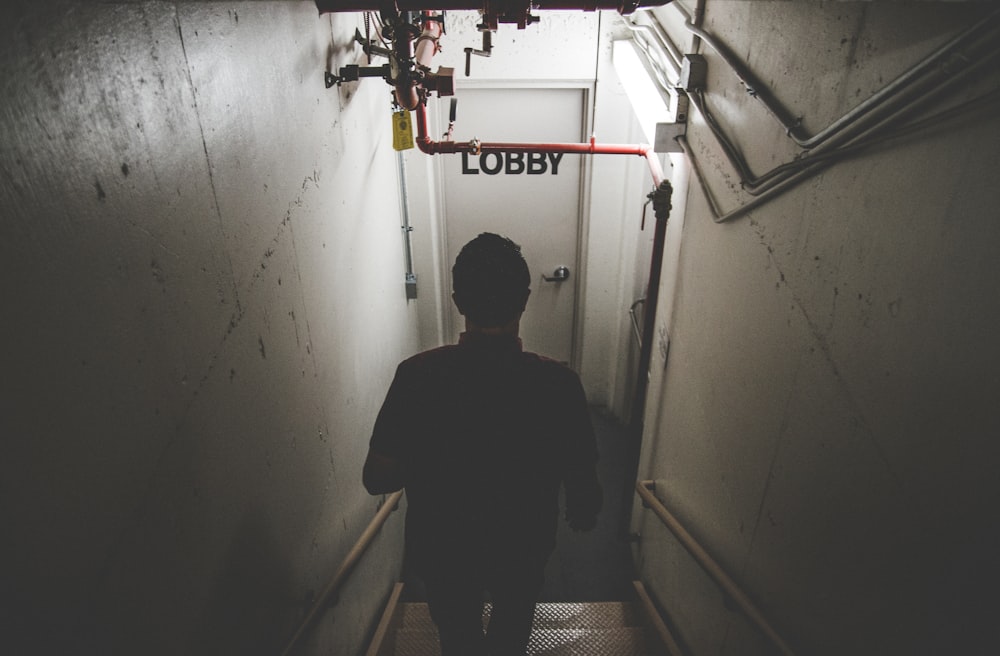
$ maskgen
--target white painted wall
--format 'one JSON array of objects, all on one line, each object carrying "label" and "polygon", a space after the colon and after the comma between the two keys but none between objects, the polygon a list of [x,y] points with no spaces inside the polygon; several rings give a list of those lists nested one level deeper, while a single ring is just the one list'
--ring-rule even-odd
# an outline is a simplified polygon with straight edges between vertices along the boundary
[{"label": "white painted wall", "polygon": [[[388,111],[388,89],[379,82],[325,90],[322,71],[358,60],[349,42],[360,16],[319,17],[312,2],[162,3],[19,3],[6,9],[0,41],[0,163],[4,389],[0,419],[0,514],[3,526],[2,652],[23,654],[277,654],[303,614],[306,594],[321,589],[377,508],[360,485],[360,470],[373,420],[397,362],[418,348],[416,305],[405,300],[396,174],[388,123],[372,119]],[[399,570],[401,520],[394,516],[336,608],[324,616],[304,653],[356,654]]]},{"label": "white painted wall", "polygon": [[[586,276],[580,370],[592,403],[606,408],[615,416],[627,422],[636,379],[639,349],[627,311],[635,300],[645,297],[655,219],[650,209],[643,229],[643,202],[654,186],[647,162],[639,157],[600,156],[592,158],[592,171],[589,189],[589,219],[586,246]],[[599,64],[595,88],[594,135],[602,143],[645,143],[646,139],[638,124],[632,107],[612,64],[611,54],[614,40],[628,38],[629,34],[621,25],[621,18],[604,13],[599,43]],[[641,306],[637,318],[642,326]]]},{"label": "white painted wall", "polygon": [[[655,359],[641,477],[656,479],[658,494],[762,608],[799,654],[986,654],[996,650],[990,628],[996,615],[998,529],[996,513],[1000,424],[995,409],[1000,351],[994,332],[1000,316],[997,286],[1000,125],[994,109],[965,117],[836,165],[786,195],[726,225],[713,224],[703,193],[692,181],[678,262],[679,282],[658,323],[672,338],[667,366]],[[990,7],[981,3],[804,3],[709,0],[705,28],[718,35],[813,132],[851,108]],[[675,621],[682,639],[694,654],[770,654],[755,631],[724,603],[723,596],[648,512],[637,508],[635,526],[643,536],[637,552],[642,576]],[[703,50],[709,61],[709,102],[756,172],[791,158],[796,149],[711,51]],[[714,194],[728,210],[747,198],[695,110],[689,137]],[[982,84],[951,93],[952,103],[997,86],[996,65]],[[656,12],[665,20],[677,21],[673,8]]]}]

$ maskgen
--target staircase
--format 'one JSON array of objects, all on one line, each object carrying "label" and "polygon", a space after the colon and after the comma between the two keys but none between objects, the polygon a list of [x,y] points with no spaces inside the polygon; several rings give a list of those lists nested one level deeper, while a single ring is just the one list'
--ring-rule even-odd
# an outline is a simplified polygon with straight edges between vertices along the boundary
[{"label": "staircase", "polygon": [[[660,637],[659,617],[650,617],[645,603],[648,599],[636,581],[639,602],[539,603],[536,607],[533,630],[527,653],[532,656],[666,656],[669,652]],[[439,656],[437,632],[425,603],[398,603],[403,584],[399,584],[393,592],[367,656]],[[483,620],[485,625],[489,622],[490,604],[485,604]]]}]

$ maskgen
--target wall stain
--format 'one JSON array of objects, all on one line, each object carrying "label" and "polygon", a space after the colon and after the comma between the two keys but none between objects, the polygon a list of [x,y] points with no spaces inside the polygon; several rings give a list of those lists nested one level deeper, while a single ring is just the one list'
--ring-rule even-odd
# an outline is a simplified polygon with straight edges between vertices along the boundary
[{"label": "wall stain", "polygon": [[296,342],[297,346],[301,347],[301,345],[298,327],[294,311],[289,311],[288,315],[291,319],[295,330]]},{"label": "wall stain", "polygon": [[151,272],[153,277],[155,281],[164,286],[167,281],[162,269],[155,258],[153,258],[150,263]]},{"label": "wall stain", "polygon": [[96,190],[97,196],[98,201],[104,202],[106,198],[106,194],[101,185],[99,181],[95,179],[94,186]]},{"label": "wall stain", "polygon": [[266,359],[266,351],[265,346],[263,340],[261,336],[258,337],[259,350],[263,359]]}]

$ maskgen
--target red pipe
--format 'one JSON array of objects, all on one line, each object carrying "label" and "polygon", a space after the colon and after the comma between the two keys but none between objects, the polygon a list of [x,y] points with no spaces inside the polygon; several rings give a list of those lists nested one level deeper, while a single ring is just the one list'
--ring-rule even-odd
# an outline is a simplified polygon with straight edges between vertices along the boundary
[{"label": "red pipe", "polygon": [[[428,122],[425,102],[419,102],[416,108],[417,147],[426,154],[432,154],[524,152],[639,155],[646,159],[655,188],[660,189],[663,182],[663,174],[659,159],[651,146],[644,144],[627,145],[613,144],[597,144],[593,138],[587,143],[498,143],[473,140],[469,142],[433,141],[428,136]],[[647,374],[651,359],[661,270],[665,247],[666,228],[669,211],[669,201],[664,211],[657,210],[644,311],[643,336],[640,352],[639,374],[631,425],[636,428],[641,426],[647,388]],[[669,182],[666,187],[669,192]]]},{"label": "red pipe", "polygon": [[655,187],[659,185],[663,178],[662,167],[652,147],[645,144],[624,145],[620,144],[597,144],[593,138],[588,143],[518,143],[482,142],[475,140],[468,142],[442,141],[433,141],[428,136],[427,116],[425,103],[421,102],[416,106],[416,118],[417,136],[415,140],[417,147],[426,154],[444,154],[467,153],[473,154],[509,152],[524,152],[637,155],[646,158]]},{"label": "red pipe", "polygon": [[[392,70],[394,81],[396,103],[407,110],[413,110],[421,104],[417,88],[417,82],[409,73],[398,70]],[[393,47],[396,57],[392,62],[405,62],[413,59],[413,42],[410,35],[393,38]],[[396,68],[395,63],[392,68]]]}]

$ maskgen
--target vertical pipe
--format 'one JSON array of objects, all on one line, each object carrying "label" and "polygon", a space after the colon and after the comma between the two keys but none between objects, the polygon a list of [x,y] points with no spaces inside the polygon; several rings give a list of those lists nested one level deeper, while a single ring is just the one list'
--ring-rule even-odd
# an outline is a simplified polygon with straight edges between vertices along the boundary
[{"label": "vertical pipe", "polygon": [[438,40],[442,34],[443,30],[441,22],[428,19],[423,21],[421,34],[414,48],[414,52],[415,62],[420,66],[429,67],[432,59],[438,50]]},{"label": "vertical pipe", "polygon": [[[648,386],[648,373],[652,358],[656,317],[667,224],[669,218],[672,189],[669,181],[660,179],[655,190],[648,197],[653,201],[655,222],[653,242],[643,315],[643,325],[636,388],[630,425],[636,432],[636,437],[640,439],[646,401],[646,394]],[[639,446],[637,442],[634,457],[637,467]]]},{"label": "vertical pipe", "polygon": [[412,111],[422,103],[417,90],[417,82],[407,65],[413,58],[413,35],[409,24],[399,24],[394,27],[393,40],[393,56],[390,62],[394,82],[396,103],[401,107]]},{"label": "vertical pipe", "polygon": [[400,200],[403,238],[406,270],[405,279],[406,299],[411,300],[417,298],[417,279],[413,267],[413,260],[410,234],[413,230],[410,224],[405,159],[402,151],[397,151],[398,171],[400,190]]}]

